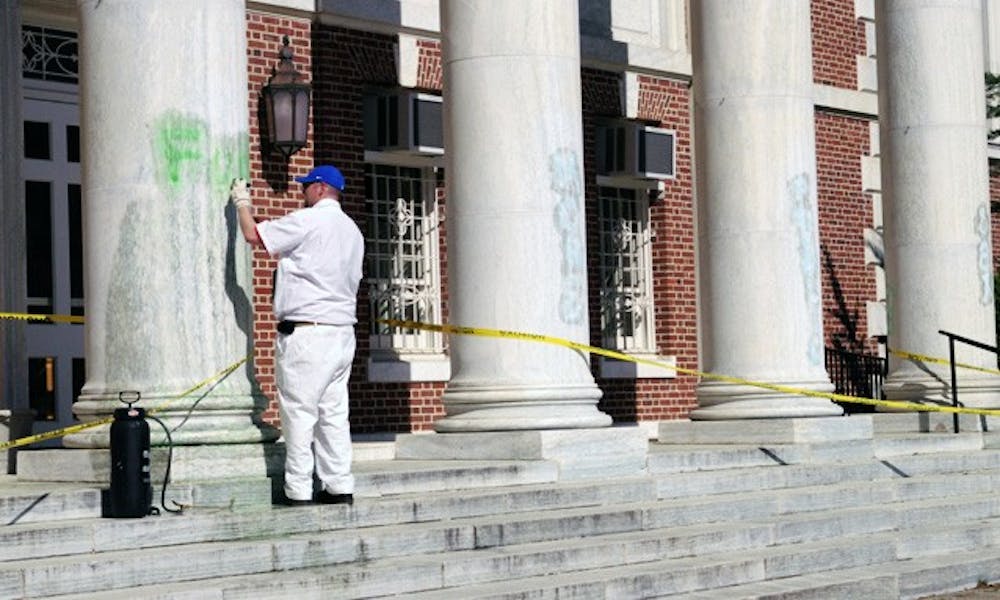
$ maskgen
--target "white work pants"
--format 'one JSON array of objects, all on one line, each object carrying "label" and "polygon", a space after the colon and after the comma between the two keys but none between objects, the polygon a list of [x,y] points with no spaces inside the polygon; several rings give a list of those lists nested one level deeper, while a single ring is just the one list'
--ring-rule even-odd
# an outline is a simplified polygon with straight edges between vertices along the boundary
[{"label": "white work pants", "polygon": [[298,326],[290,335],[279,334],[276,343],[277,385],[283,435],[286,449],[284,489],[288,499],[309,501],[313,496],[313,469],[325,488],[330,494],[353,494],[354,479],[351,473],[352,449],[348,415],[348,381],[355,350],[354,326]]}]

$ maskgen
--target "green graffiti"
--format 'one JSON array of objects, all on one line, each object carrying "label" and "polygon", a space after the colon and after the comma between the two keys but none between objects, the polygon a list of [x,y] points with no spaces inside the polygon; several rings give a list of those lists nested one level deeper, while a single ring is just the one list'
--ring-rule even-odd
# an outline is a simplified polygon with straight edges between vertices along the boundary
[{"label": "green graffiti", "polygon": [[174,113],[167,113],[156,122],[154,141],[159,179],[178,192],[189,181],[198,179],[198,170],[202,167],[207,135],[205,125],[198,120]]},{"label": "green graffiti", "polygon": [[153,142],[158,182],[167,186],[175,194],[188,187],[203,184],[209,185],[213,192],[227,189],[233,177],[249,177],[249,143],[247,134],[212,136],[205,120],[175,112],[167,112],[155,122]]},{"label": "green graffiti", "polygon": [[213,191],[228,190],[234,176],[249,179],[249,140],[245,133],[238,136],[229,136],[214,146],[209,170],[210,182]]}]

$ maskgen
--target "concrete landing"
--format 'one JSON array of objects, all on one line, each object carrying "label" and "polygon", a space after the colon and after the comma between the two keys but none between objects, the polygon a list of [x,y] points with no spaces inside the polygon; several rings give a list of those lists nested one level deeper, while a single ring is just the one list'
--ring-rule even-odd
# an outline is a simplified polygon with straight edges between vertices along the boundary
[{"label": "concrete landing", "polygon": [[397,438],[397,459],[451,460],[532,460],[553,461],[559,466],[559,479],[566,480],[586,478],[635,475],[645,472],[648,447],[646,430],[636,427],[615,427],[596,429],[574,429],[402,435]]}]

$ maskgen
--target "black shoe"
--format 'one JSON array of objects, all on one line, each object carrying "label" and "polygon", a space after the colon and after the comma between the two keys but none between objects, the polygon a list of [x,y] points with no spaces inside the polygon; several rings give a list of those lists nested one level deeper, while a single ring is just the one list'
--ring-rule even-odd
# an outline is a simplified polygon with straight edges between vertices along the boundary
[{"label": "black shoe", "polygon": [[332,494],[322,489],[317,496],[317,502],[324,504],[342,504],[353,505],[353,494]]},{"label": "black shoe", "polygon": [[312,505],[315,503],[311,500],[300,500],[284,497],[281,502],[282,505],[287,506],[305,506]]}]

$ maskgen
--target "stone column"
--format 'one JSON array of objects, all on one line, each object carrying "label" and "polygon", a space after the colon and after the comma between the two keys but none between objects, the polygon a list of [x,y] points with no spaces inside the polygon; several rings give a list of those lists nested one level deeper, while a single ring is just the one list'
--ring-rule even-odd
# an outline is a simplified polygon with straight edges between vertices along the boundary
[{"label": "stone column", "polygon": [[[947,339],[937,331],[945,330],[994,346],[995,339],[990,202],[985,120],[982,3],[978,0],[882,0],[876,4],[882,189],[884,209],[888,328],[890,349],[948,358]],[[884,388],[889,399],[950,403],[950,367],[915,362],[890,355],[890,371]],[[998,386],[994,377],[961,370],[959,400],[970,406],[998,406]],[[996,355],[958,344],[957,361],[996,368]]]},{"label": "stone column", "polygon": [[[25,267],[25,211],[24,186],[21,169],[23,154],[22,98],[22,44],[20,2],[4,2],[0,8],[0,78],[5,83],[0,89],[0,168],[0,214],[3,218],[0,233],[0,312],[21,312],[25,309],[26,290]],[[0,381],[0,442],[30,432],[31,415],[27,409],[27,368],[24,321],[0,320],[0,368],[5,375]],[[7,451],[0,454],[0,473],[7,473]]]},{"label": "stone column", "polygon": [[[244,0],[174,0],[170,1],[80,0],[80,52],[85,256],[87,381],[73,412],[84,421],[107,415],[118,406],[118,391],[139,390],[147,409],[169,406],[160,416],[172,427],[185,423],[172,434],[175,444],[257,442],[274,434],[257,426],[250,417],[261,398],[254,385],[251,365],[239,369],[204,396],[206,389],[175,402],[176,395],[247,355],[251,350],[250,252],[240,236],[227,196],[231,178],[248,175],[247,63]],[[67,446],[100,447],[108,445],[107,428],[71,435],[64,440]],[[154,423],[153,437],[163,435]]]},{"label": "stone column", "polygon": [[[448,197],[448,260],[452,323],[546,334],[588,343],[580,67],[577,1],[572,0],[477,2],[441,0]],[[453,375],[443,396],[447,416],[435,425],[440,432],[602,427],[612,420],[595,407],[601,395],[592,378],[587,355],[556,346],[530,342],[459,336],[450,338]]]},{"label": "stone column", "polygon": [[[825,370],[822,322],[810,20],[809,0],[703,0],[691,3],[696,133],[702,362],[705,371],[817,391],[833,390]],[[838,415],[842,409],[826,399],[784,395],[759,388],[704,380],[697,390],[699,405],[690,418],[705,420]]]}]

